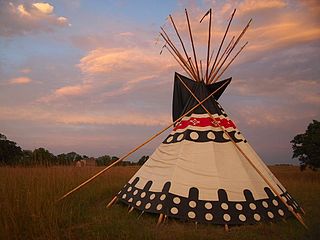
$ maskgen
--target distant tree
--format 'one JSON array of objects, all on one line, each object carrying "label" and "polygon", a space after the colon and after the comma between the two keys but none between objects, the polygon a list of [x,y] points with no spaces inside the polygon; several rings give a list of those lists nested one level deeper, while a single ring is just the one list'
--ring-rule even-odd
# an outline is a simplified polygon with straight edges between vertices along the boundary
[{"label": "distant tree", "polygon": [[57,161],[56,161],[57,159],[55,155],[51,153],[47,150],[43,148],[39,148],[34,150],[32,155],[33,157],[33,163],[41,165],[49,166],[51,165],[55,165]]},{"label": "distant tree", "polygon": [[33,158],[33,151],[29,150],[23,150],[23,157],[22,164],[26,166],[34,165]]},{"label": "distant tree", "polygon": [[81,155],[75,152],[70,152],[68,153],[64,153],[60,154],[57,156],[57,160],[58,164],[63,165],[69,165],[73,164],[77,161],[81,160],[86,157]]},{"label": "distant tree", "polygon": [[309,124],[305,133],[296,135],[292,141],[291,140],[293,150],[293,154],[292,158],[298,158],[300,162],[300,170],[304,170],[308,167],[315,170],[320,167],[320,122],[313,119],[313,122]]},{"label": "distant tree", "polygon": [[6,136],[0,133],[0,164],[3,165],[14,165],[20,163],[22,159],[23,153],[21,147],[17,146],[17,145],[15,142],[8,140]]},{"label": "distant tree", "polygon": [[105,166],[111,163],[112,159],[109,155],[103,155],[105,156],[98,157],[96,160],[96,162],[97,166]]},{"label": "distant tree", "polygon": [[143,165],[149,158],[149,156],[142,156],[139,160],[137,164],[139,165]]},{"label": "distant tree", "polygon": [[112,162],[115,161],[117,161],[119,158],[120,157],[114,156],[111,157]]},{"label": "distant tree", "polygon": [[4,135],[0,133],[0,140],[7,140],[7,137]]}]

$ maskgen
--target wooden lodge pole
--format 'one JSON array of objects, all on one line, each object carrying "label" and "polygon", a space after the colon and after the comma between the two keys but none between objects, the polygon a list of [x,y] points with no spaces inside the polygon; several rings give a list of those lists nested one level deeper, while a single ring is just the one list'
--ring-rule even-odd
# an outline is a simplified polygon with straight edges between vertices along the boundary
[{"label": "wooden lodge pole", "polygon": [[[193,68],[192,65],[192,59],[190,59],[188,54],[187,52],[184,44],[177,28],[173,19],[171,15],[169,15],[169,18],[171,22],[178,37],[184,52],[187,59],[189,63],[191,68],[193,71],[194,76],[196,77],[196,73]],[[195,78],[193,79],[197,81],[197,79]]]},{"label": "wooden lodge pole", "polygon": [[234,9],[234,10],[229,21],[226,29],[222,40],[221,42],[217,53],[211,70],[209,76],[211,76],[213,72],[214,67],[215,69],[216,62],[220,53],[222,47],[225,39],[227,35],[232,21],[236,11],[236,9]]},{"label": "wooden lodge pole", "polygon": [[56,201],[60,201],[81,188],[92,181],[103,173],[105,172],[118,163],[122,161],[132,154],[145,145],[150,142],[164,132],[181,120],[183,118],[192,112],[203,103],[213,96],[213,95],[227,84],[227,81],[223,84],[203,100],[188,111],[172,123],[148,139],[143,143],[133,149],[122,157],[117,160],[106,167],[85,181],[65,194]]},{"label": "wooden lodge pole", "polygon": [[[231,53],[243,36],[249,27],[252,21],[252,19],[250,19],[246,26],[240,34],[233,45],[232,46],[228,52],[222,63],[218,66],[217,65],[217,70],[214,72],[210,72],[210,74],[209,83],[213,82],[212,81],[216,76],[224,64],[225,62],[228,58]],[[214,65],[212,69],[213,71],[214,67]]]},{"label": "wooden lodge pole", "polygon": [[216,78],[212,80],[212,83],[215,83],[223,74],[232,63],[235,59],[241,52],[248,43],[247,41],[236,54],[227,65],[223,70]]},{"label": "wooden lodge pole", "polygon": [[232,46],[235,36],[234,35],[228,44],[224,51],[221,55],[219,59],[214,67],[212,72],[214,73],[216,69],[217,65],[218,67],[221,61],[225,55],[226,53],[227,55]]},{"label": "wooden lodge pole", "polygon": [[[204,18],[209,14],[209,26],[208,33],[209,31],[208,37],[207,52],[206,67],[205,78],[205,82],[207,82],[208,78],[208,71],[210,62],[209,59],[210,51],[211,37],[211,33],[212,17],[212,9],[210,8],[208,12],[204,15],[200,21],[200,24]],[[201,62],[200,63],[201,65]]]},{"label": "wooden lodge pole", "polygon": [[193,52],[194,60],[195,60],[195,64],[197,72],[198,79],[200,79],[200,77],[198,65],[195,49],[193,39],[191,27],[188,14],[187,9],[185,9],[185,13],[187,21],[189,32],[189,34],[191,42]]}]

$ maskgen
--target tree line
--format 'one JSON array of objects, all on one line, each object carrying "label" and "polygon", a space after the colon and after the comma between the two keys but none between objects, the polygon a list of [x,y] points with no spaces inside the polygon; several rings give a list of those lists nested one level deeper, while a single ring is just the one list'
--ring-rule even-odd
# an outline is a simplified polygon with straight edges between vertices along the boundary
[{"label": "tree line", "polygon": [[[73,165],[77,162],[83,160],[94,160],[97,166],[106,166],[119,159],[118,157],[114,156],[105,155],[97,158],[89,157],[86,155],[82,155],[75,152],[64,153],[57,155],[55,155],[48,150],[44,148],[39,148],[32,150],[24,150],[13,141],[9,140],[6,136],[0,133],[0,165],[17,166],[15,165],[30,166],[40,165],[44,166],[67,165]],[[148,158],[148,156],[142,156],[137,162],[121,161],[118,165],[126,166],[137,165],[142,165]]]}]

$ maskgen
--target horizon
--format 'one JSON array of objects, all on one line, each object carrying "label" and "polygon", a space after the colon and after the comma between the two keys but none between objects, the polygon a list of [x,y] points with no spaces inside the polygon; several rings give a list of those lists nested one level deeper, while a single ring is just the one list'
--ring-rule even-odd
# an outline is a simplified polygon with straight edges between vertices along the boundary
[{"label": "horizon", "polygon": [[[65,1],[57,0],[45,2],[28,0],[22,1],[0,1],[0,54],[0,132],[23,148],[30,150],[43,147],[56,155],[73,151],[83,155],[98,157],[106,154],[120,157],[171,122],[171,104],[174,72],[185,73],[168,52],[159,53],[163,45],[158,38],[160,27],[164,26],[172,38],[176,37],[166,17],[172,15],[181,30],[185,25],[184,8],[188,9],[198,48],[201,54],[201,44],[207,37],[207,26],[196,23],[209,8],[213,9],[214,45],[218,44],[233,9],[237,9],[230,31],[229,37],[240,32],[249,19],[253,17],[253,22],[244,38],[249,44],[225,73],[223,79],[233,77],[232,81],[219,101],[239,129],[266,164],[299,164],[298,159],[292,160],[291,140],[296,135],[304,132],[313,119],[320,120],[320,70],[318,66],[320,59],[320,4],[315,0],[293,2],[281,0],[274,0],[266,2],[249,0],[235,1],[162,1],[150,2],[145,0],[135,1],[83,1],[79,0]],[[143,155],[150,155],[167,135],[168,131],[127,160],[138,159]]]}]

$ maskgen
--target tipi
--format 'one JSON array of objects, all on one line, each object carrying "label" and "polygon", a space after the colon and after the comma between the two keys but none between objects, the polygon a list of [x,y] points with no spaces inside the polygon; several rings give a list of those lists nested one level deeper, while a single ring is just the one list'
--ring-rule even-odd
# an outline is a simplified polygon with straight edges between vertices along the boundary
[{"label": "tipi", "polygon": [[[197,62],[189,64],[187,60],[183,59],[164,30],[162,36],[171,49],[167,48],[180,64],[193,79],[175,73],[173,99],[173,121],[178,121],[171,132],[145,163],[116,196],[115,198],[135,209],[145,212],[160,214],[159,223],[167,217],[176,218],[182,220],[190,220],[201,223],[209,223],[227,225],[251,224],[263,221],[273,221],[294,215],[302,221],[300,214],[303,210],[271,172],[252,148],[234,123],[228,116],[217,101],[227,86],[231,82],[231,78],[216,83],[218,73],[221,67],[213,66],[209,74],[207,63],[207,73],[198,73]],[[250,24],[251,20],[235,42],[229,44],[224,53],[225,55],[231,52]],[[186,11],[192,46],[193,45],[190,22]],[[170,17],[180,39],[179,34],[171,16]],[[207,100],[200,105],[200,101]],[[245,44],[236,55],[243,49]]]},{"label": "tipi", "polygon": [[[209,100],[204,103],[205,108],[210,112],[211,116],[200,106],[181,120],[135,175],[130,180],[116,196],[119,200],[141,211],[160,214],[170,217],[199,222],[219,224],[250,224],[262,221],[271,221],[290,216],[290,211],[282,201],[272,190],[234,145],[235,143],[249,157],[257,168],[280,194],[284,201],[297,212],[302,211],[297,203],[268,169],[217,101],[231,79],[224,80],[207,86],[202,82],[196,82],[176,73],[174,82],[173,115],[174,120],[198,104],[178,79],[180,78],[191,89],[198,99],[204,99],[211,93],[226,83],[223,88],[216,92]],[[224,128],[228,136],[220,127]]]},{"label": "tipi", "polygon": [[160,36],[165,40],[165,47],[191,78],[176,73],[174,80],[173,105],[173,123],[130,152],[63,196],[61,200],[91,181],[98,176],[162,133],[172,125],[173,129],[160,145],[145,163],[111,201],[108,206],[112,205],[118,200],[130,206],[130,211],[137,209],[143,212],[159,214],[158,224],[162,222],[168,217],[197,222],[219,224],[227,226],[232,225],[251,224],[266,221],[273,221],[294,216],[306,227],[300,214],[304,211],[271,172],[249,144],[243,135],[217,101],[231,81],[231,77],[222,81],[218,81],[221,76],[247,44],[246,42],[228,63],[227,60],[249,27],[251,19],[237,38],[233,37],[227,46],[223,47],[235,10],[232,14],[214,60],[210,56],[211,23],[212,13],[210,9],[201,20],[209,16],[209,27],[207,55],[205,73],[201,61],[197,61],[188,14],[185,10],[193,54],[193,58],[189,56],[176,26],[171,16],[169,17],[179,39],[185,56],[175,46],[163,28]]}]

